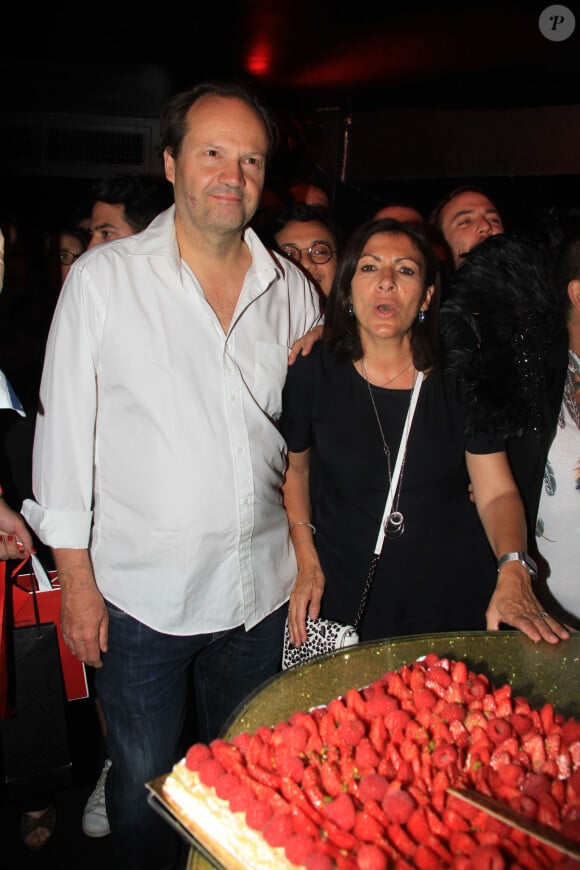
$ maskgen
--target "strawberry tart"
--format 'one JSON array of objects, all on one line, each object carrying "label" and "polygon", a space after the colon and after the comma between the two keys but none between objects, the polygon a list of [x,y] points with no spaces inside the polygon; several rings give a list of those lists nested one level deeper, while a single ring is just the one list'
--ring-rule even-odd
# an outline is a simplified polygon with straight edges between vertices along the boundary
[{"label": "strawberry tart", "polygon": [[[436,870],[440,868],[525,868],[529,870],[580,867],[575,846],[580,843],[580,721],[557,713],[550,702],[536,709],[523,697],[514,696],[508,683],[496,689],[485,675],[470,670],[465,662],[431,655],[391,672],[361,689],[353,689],[322,707],[295,713],[286,721],[226,740],[194,744],[163,780],[162,795],[168,806],[199,842],[227,870],[300,867],[309,870]],[[450,792],[466,789],[494,799],[518,814],[556,832],[573,849],[560,848],[499,819]]]}]

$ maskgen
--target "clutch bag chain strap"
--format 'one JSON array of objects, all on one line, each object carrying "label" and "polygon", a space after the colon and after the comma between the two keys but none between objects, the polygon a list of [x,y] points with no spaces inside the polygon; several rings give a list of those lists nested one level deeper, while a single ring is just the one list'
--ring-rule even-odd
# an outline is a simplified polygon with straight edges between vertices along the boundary
[{"label": "clutch bag chain strap", "polygon": [[392,508],[393,501],[406,451],[406,447],[419,394],[424,377],[424,373],[419,370],[414,386],[407,414],[403,428],[403,432],[391,481],[376,543],[368,574],[363,589],[360,602],[353,626],[358,631],[361,622],[365,612],[371,588],[385,538],[385,526]]}]

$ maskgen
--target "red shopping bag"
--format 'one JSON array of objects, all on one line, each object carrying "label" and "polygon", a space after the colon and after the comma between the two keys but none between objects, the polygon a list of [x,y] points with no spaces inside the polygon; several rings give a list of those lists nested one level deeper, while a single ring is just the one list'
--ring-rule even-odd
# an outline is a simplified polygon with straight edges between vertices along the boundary
[{"label": "red shopping bag", "polygon": [[8,615],[9,597],[7,594],[7,583],[5,562],[3,559],[0,563],[0,719],[6,718],[13,714],[13,707],[9,697],[9,669],[7,631],[8,633]]},{"label": "red shopping bag", "polygon": [[71,701],[89,697],[89,691],[84,664],[70,652],[63,639],[60,624],[61,591],[56,570],[47,572],[34,554],[30,559],[31,572],[22,574],[20,570],[28,561],[21,563],[13,577],[13,610],[15,627],[35,624],[35,616],[33,604],[32,584],[37,591],[36,596],[41,622],[54,622],[56,626],[61,663],[67,700]]}]

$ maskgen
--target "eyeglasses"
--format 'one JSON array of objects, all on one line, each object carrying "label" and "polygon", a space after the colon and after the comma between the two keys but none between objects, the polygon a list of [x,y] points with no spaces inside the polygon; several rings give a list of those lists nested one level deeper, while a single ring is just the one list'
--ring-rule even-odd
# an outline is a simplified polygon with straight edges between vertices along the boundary
[{"label": "eyeglasses", "polygon": [[62,250],[58,252],[58,257],[60,262],[65,265],[70,265],[83,253],[75,253],[71,251],[67,250]]},{"label": "eyeglasses", "polygon": [[310,247],[301,249],[293,244],[284,244],[280,246],[281,252],[287,257],[296,262],[301,262],[302,255],[305,251],[311,263],[318,264],[323,264],[329,261],[333,257],[336,252],[331,248],[329,244],[323,241],[314,241]]}]

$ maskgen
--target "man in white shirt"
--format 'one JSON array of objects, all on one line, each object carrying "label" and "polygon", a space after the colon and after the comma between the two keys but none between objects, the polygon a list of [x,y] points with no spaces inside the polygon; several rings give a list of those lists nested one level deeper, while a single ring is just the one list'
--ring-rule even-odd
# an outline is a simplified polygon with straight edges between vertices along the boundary
[{"label": "man in white shirt", "polygon": [[180,842],[169,825],[147,806],[145,783],[169,770],[180,755],[189,668],[192,664],[198,739],[212,740],[245,697],[278,670],[287,600],[297,571],[280,492],[287,450],[277,426],[291,345],[321,319],[317,291],[296,265],[271,255],[248,225],[258,205],[274,137],[267,114],[248,92],[233,85],[205,84],[170,99],[161,114],[161,135],[166,177],[174,186],[175,205],[158,216],[143,233],[95,247],[73,268],[63,288],[48,339],[34,449],[34,500],[25,501],[22,512],[43,542],[52,546],[62,588],[62,630],[69,648],[85,663],[98,668],[95,683],[107,724],[107,756],[113,761],[106,782],[106,803],[112,834],[118,840],[123,867],[158,870],[172,866]]}]

